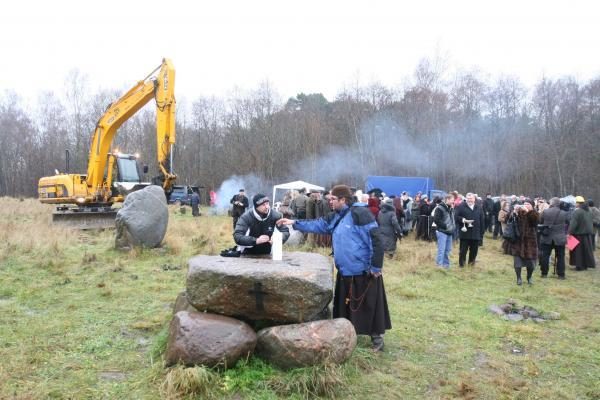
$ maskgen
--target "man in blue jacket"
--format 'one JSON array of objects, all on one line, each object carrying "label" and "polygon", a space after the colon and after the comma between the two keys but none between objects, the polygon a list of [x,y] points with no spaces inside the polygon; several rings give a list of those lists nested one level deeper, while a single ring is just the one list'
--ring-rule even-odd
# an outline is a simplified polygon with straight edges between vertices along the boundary
[{"label": "man in blue jacket", "polygon": [[332,235],[332,243],[335,266],[338,270],[333,303],[333,318],[345,318],[351,321],[357,334],[370,335],[372,340],[372,348],[376,351],[383,351],[383,337],[385,330],[392,329],[382,275],[384,252],[379,230],[373,215],[364,203],[353,203],[353,196],[349,187],[344,185],[339,185],[332,188],[329,198],[330,206],[335,211],[324,217],[312,220],[300,220],[280,219],[277,224],[293,225],[295,229],[304,232]]}]

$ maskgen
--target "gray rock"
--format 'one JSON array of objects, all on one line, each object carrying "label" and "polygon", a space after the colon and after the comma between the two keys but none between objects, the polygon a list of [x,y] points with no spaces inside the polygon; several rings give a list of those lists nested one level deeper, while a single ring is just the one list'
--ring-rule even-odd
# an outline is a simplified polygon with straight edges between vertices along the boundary
[{"label": "gray rock", "polygon": [[493,304],[488,307],[488,311],[494,314],[499,315],[504,315],[505,313],[505,312],[500,306]]},{"label": "gray rock", "polygon": [[515,313],[505,314],[504,318],[510,321],[516,322],[521,321],[525,318],[520,314]]},{"label": "gray rock", "polygon": [[185,291],[183,291],[177,296],[174,307],[173,308],[173,314],[175,314],[180,311],[190,311],[199,312],[196,308],[191,305],[187,299],[187,295]]},{"label": "gray rock", "polygon": [[163,239],[166,233],[168,221],[168,211],[166,199],[163,189],[160,186],[152,185],[141,190],[130,193],[126,198],[122,208],[118,212],[115,221],[117,233],[115,244],[117,248],[124,248],[138,246],[142,246],[152,248],[159,246]]},{"label": "gray rock", "polygon": [[284,246],[297,246],[301,245],[304,241],[304,237],[303,233],[297,230],[290,229],[290,235]]},{"label": "gray rock", "polygon": [[227,317],[218,315],[194,312],[180,311],[172,319],[169,330],[169,335],[165,357],[167,367],[179,363],[189,366],[200,365],[211,367],[219,365],[227,368],[233,366],[240,358],[249,356],[255,349],[257,338],[256,333],[246,323]]},{"label": "gray rock", "polygon": [[317,365],[325,362],[342,363],[348,360],[357,344],[357,339],[354,327],[349,321],[343,318],[338,319],[317,321],[298,324],[279,326],[264,329],[258,332],[257,355],[282,369],[297,368]]},{"label": "gray rock", "polygon": [[499,306],[500,310],[501,308],[504,313],[510,313],[513,309],[513,305],[511,304],[506,303]]},{"label": "gray rock", "polygon": [[550,320],[560,320],[561,318],[561,314],[557,312],[552,312],[549,312],[543,315],[544,318]]},{"label": "gray rock", "polygon": [[210,256],[198,256],[190,259],[186,288],[188,301],[197,309],[251,321],[268,321],[280,324],[302,322],[315,319],[331,300],[333,283],[331,265],[328,258],[319,254],[296,252],[284,254],[282,261],[260,258],[241,258]]}]

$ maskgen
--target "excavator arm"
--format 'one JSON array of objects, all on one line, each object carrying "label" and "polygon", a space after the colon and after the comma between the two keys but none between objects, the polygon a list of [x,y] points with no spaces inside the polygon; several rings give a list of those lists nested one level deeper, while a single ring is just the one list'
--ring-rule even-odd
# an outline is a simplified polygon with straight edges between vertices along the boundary
[{"label": "excavator arm", "polygon": [[144,79],[139,82],[119,99],[111,104],[98,122],[95,129],[90,150],[87,175],[86,179],[90,197],[87,202],[108,203],[111,195],[110,179],[105,179],[105,173],[113,140],[118,128],[154,97],[156,104],[157,146],[158,163],[161,174],[160,180],[165,191],[169,192],[176,177],[170,170],[171,163],[170,158],[172,146],[175,142],[175,118],[176,104],[174,94],[175,71],[172,62],[168,59],[163,59],[163,63]]}]

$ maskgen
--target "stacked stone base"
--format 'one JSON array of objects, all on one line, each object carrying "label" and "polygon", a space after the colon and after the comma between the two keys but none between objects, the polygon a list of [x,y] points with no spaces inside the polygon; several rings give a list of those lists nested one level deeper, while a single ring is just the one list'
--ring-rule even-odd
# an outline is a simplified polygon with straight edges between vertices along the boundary
[{"label": "stacked stone base", "polygon": [[185,293],[181,293],[176,300],[174,316],[170,326],[166,355],[167,366],[176,364],[231,367],[240,359],[248,357],[253,353],[282,369],[311,366],[328,362],[343,363],[350,357],[356,345],[356,335],[353,325],[346,319],[320,319],[328,317],[328,306],[332,297],[333,275],[329,259],[317,254],[296,252],[284,255],[283,261],[251,258],[231,258],[200,256],[190,259]]}]

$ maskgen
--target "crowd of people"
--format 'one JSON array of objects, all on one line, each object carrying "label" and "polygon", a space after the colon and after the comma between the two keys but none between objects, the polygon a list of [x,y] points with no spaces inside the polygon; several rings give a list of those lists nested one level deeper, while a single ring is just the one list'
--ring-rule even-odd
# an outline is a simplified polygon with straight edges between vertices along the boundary
[{"label": "crowd of people", "polygon": [[398,218],[398,225],[403,227],[401,235],[397,231],[383,230],[390,237],[406,235],[409,230],[414,230],[416,240],[437,241],[436,265],[443,268],[450,268],[450,253],[455,242],[459,242],[458,265],[462,267],[475,264],[478,252],[483,243],[485,233],[489,232],[493,239],[503,238],[502,248],[505,254],[512,255],[517,284],[522,285],[521,271],[524,267],[527,271],[527,282],[532,285],[534,269],[539,265],[542,279],[548,277],[551,256],[554,251],[554,273],[560,279],[565,279],[566,252],[565,247],[569,249],[569,263],[576,272],[595,267],[594,251],[600,227],[600,211],[591,199],[587,201],[581,196],[575,197],[575,204],[563,201],[556,197],[547,202],[544,198],[538,197],[531,199],[524,196],[510,196],[502,195],[495,199],[488,192],[483,199],[471,192],[464,196],[455,191],[443,197],[435,197],[432,202],[425,194],[417,193],[413,199],[405,192],[398,198],[375,192],[362,200],[376,216],[382,212],[383,204],[395,205]]},{"label": "crowd of people", "polygon": [[269,198],[261,193],[252,197],[252,208],[246,210],[248,201],[243,190],[231,199],[232,207],[240,207],[240,212],[232,213],[234,220],[234,239],[238,248],[235,256],[247,254],[270,254],[274,229],[282,231],[284,243],[290,235],[288,226],[313,236],[313,244],[332,247],[337,276],[334,293],[333,318],[348,318],[353,324],[357,333],[371,336],[373,350],[383,351],[383,335],[391,326],[382,273],[385,256],[394,257],[398,241],[414,230],[416,240],[437,241],[436,265],[449,270],[451,250],[455,242],[459,242],[458,264],[460,268],[476,264],[479,248],[483,245],[484,233],[489,232],[493,239],[503,238],[502,248],[505,254],[512,256],[517,285],[522,285],[521,271],[525,267],[527,283],[531,285],[534,269],[539,263],[542,278],[548,278],[551,252],[555,255],[555,270],[559,279],[565,279],[565,246],[569,247],[569,262],[578,272],[594,266],[595,237],[600,227],[600,210],[580,196],[575,197],[575,208],[557,198],[552,198],[548,203],[542,198],[529,199],[524,196],[501,196],[495,200],[487,193],[484,199],[471,192],[463,196],[456,191],[430,201],[427,195],[418,192],[413,199],[406,191],[396,198],[376,190],[366,194],[344,185],[337,185],[329,192],[299,190],[287,192],[277,211],[271,207]]}]

